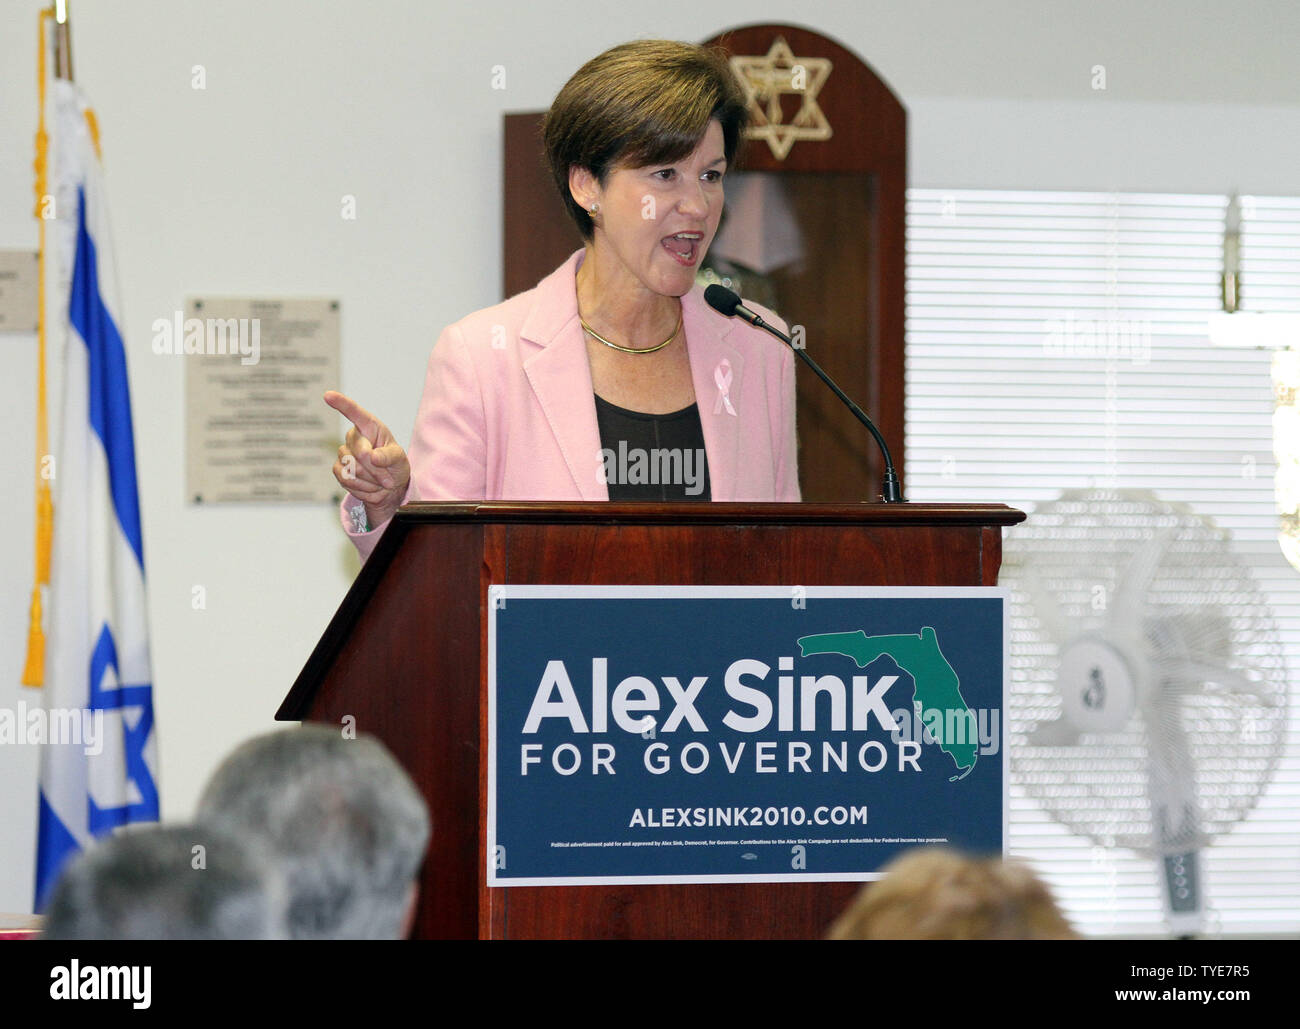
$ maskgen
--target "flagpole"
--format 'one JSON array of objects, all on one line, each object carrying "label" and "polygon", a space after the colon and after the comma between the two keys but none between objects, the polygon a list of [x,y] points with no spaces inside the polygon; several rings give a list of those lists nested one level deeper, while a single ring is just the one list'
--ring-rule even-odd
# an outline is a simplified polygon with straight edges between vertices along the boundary
[{"label": "flagpole", "polygon": [[55,65],[54,74],[56,78],[73,82],[72,59],[70,33],[70,24],[68,17],[67,0],[56,0],[54,7],[55,11],[55,32],[54,37]]},{"label": "flagpole", "polygon": [[49,459],[47,390],[46,223],[52,199],[49,193],[49,140],[46,128],[47,45],[46,22],[55,18],[54,40],[55,76],[71,78],[70,30],[67,19],[66,0],[56,0],[56,6],[40,11],[38,18],[38,89],[39,105],[35,163],[35,213],[39,227],[38,272],[38,324],[36,458],[34,580],[29,608],[29,629],[25,661],[20,681],[22,685],[39,688],[44,685],[46,640],[43,625],[42,586],[49,584],[53,526],[53,505],[49,479],[45,473],[45,462]]},{"label": "flagpole", "polygon": [[45,124],[47,72],[46,22],[53,19],[53,78],[73,82],[70,30],[67,0],[57,0],[53,6],[39,12],[38,94],[39,106],[35,167],[36,216],[39,224],[38,265],[38,323],[36,461],[36,511],[34,580],[29,609],[29,628],[26,655],[20,681],[22,685],[38,688],[44,686],[46,641],[41,587],[48,584],[53,532],[53,502],[46,462],[51,459],[48,442],[46,276],[47,265],[46,222],[53,208],[53,198],[49,192],[49,139]]}]

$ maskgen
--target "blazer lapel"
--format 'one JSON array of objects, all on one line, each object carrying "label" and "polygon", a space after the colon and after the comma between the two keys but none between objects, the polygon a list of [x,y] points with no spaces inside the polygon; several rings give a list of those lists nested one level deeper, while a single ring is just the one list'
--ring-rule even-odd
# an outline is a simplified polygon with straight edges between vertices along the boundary
[{"label": "blazer lapel", "polygon": [[608,500],[608,489],[599,476],[600,437],[595,415],[594,394],[585,341],[578,318],[575,277],[582,251],[578,251],[563,265],[539,284],[535,302],[520,331],[521,339],[540,348],[522,361],[525,374],[555,437],[566,464],[584,501]]},{"label": "blazer lapel", "polygon": [[726,319],[706,305],[696,288],[682,298],[684,327],[693,383],[703,431],[713,500],[722,501],[735,499],[741,449],[740,410],[745,399],[744,382],[744,359],[739,351],[726,340],[734,326],[731,319]]},{"label": "blazer lapel", "polygon": [[[560,448],[563,458],[583,500],[608,500],[608,489],[599,475],[600,438],[592,396],[594,392],[585,341],[578,318],[575,275],[584,251],[578,251],[563,265],[539,284],[536,299],[520,331],[521,339],[539,348],[522,362],[525,374]],[[697,289],[683,296],[683,326],[709,466],[712,500],[730,500],[735,498],[741,447],[740,410],[745,398],[744,357],[726,338],[735,325],[708,307]]]}]

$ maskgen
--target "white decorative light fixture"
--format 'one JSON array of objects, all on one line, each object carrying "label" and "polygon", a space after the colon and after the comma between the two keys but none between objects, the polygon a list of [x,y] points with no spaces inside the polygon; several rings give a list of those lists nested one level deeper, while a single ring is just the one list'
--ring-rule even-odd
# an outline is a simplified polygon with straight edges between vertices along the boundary
[{"label": "white decorative light fixture", "polygon": [[1275,498],[1279,518],[1278,539],[1284,555],[1293,567],[1300,569],[1300,412],[1297,408],[1297,395],[1300,390],[1300,353],[1290,348],[1276,351],[1272,364],[1272,380],[1276,407],[1273,418],[1274,438],[1274,454],[1276,459]]},{"label": "white decorative light fixture", "polygon": [[1221,286],[1222,311],[1209,315],[1208,331],[1211,344],[1216,346],[1273,350],[1272,375],[1275,409],[1273,418],[1275,471],[1275,501],[1279,519],[1278,534],[1280,548],[1290,564],[1300,571],[1300,410],[1297,406],[1297,396],[1300,391],[1300,351],[1292,349],[1300,340],[1300,314],[1245,313],[1241,311],[1241,272],[1240,247],[1242,208],[1239,197],[1234,193],[1228,200],[1226,209]]},{"label": "white decorative light fixture", "polygon": [[1239,312],[1230,314],[1217,312],[1210,315],[1208,322],[1208,334],[1212,345],[1232,348],[1285,350],[1300,342],[1300,314],[1268,314]]},{"label": "white decorative light fixture", "polygon": [[1235,313],[1238,309],[1240,301],[1240,242],[1241,206],[1239,197],[1234,192],[1229,198],[1225,214],[1225,228],[1223,254],[1223,272],[1221,278],[1221,299],[1223,311],[1229,314]]}]

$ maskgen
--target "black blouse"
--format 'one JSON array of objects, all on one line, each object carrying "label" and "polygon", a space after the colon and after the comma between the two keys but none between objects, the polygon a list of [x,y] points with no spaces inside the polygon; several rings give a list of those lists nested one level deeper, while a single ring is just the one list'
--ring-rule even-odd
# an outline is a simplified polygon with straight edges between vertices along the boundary
[{"label": "black blouse", "polygon": [[611,404],[598,395],[594,395],[602,451],[600,456],[611,501],[710,501],[711,491],[701,422],[697,403],[670,414],[653,414],[631,411]]}]

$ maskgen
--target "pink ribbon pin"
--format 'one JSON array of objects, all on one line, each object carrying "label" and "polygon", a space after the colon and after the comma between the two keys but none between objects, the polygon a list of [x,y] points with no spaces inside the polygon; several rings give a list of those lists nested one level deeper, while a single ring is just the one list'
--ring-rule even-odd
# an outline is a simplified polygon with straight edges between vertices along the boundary
[{"label": "pink ribbon pin", "polygon": [[719,391],[715,404],[713,414],[719,414],[725,409],[728,414],[736,417],[737,413],[731,402],[729,392],[733,377],[729,360],[724,358],[715,369],[714,379]]}]

